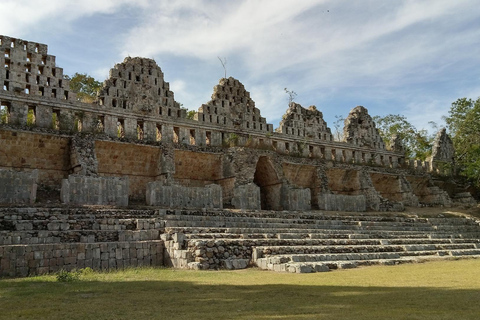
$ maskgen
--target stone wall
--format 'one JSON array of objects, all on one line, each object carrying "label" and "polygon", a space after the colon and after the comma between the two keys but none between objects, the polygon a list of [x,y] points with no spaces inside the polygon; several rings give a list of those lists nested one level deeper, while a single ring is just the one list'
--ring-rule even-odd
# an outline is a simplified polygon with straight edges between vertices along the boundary
[{"label": "stone wall", "polygon": [[167,207],[168,208],[210,208],[223,208],[222,189],[219,185],[211,184],[204,187],[186,187],[178,185],[169,185],[162,181],[155,181],[147,184],[146,199],[147,205]]},{"label": "stone wall", "polygon": [[62,181],[61,192],[61,201],[66,204],[86,205],[103,205],[128,206],[128,178],[108,177],[95,177],[71,175]]},{"label": "stone wall", "polygon": [[62,179],[66,177],[69,167],[69,138],[64,136],[60,136],[45,134],[0,129],[0,168],[6,169],[23,170],[27,171],[37,169],[38,171],[38,183],[53,186],[59,186]]},{"label": "stone wall", "polygon": [[38,178],[38,170],[34,170],[29,172],[20,172],[9,170],[0,169],[0,204],[35,204]]},{"label": "stone wall", "polygon": [[311,205],[311,190],[307,188],[303,189],[304,188],[296,188],[289,186],[284,185],[282,188],[282,195],[281,199],[283,210],[299,210],[297,211],[311,210],[312,206]]},{"label": "stone wall", "polygon": [[232,200],[232,204],[235,208],[240,209],[245,209],[260,210],[261,206],[260,188],[253,183],[244,185],[238,186],[234,188],[234,194]]},{"label": "stone wall", "polygon": [[358,212],[362,212],[366,211],[366,197],[363,195],[357,195],[355,196],[351,195],[329,194],[323,193],[318,194],[318,202],[320,210],[333,211],[341,211]]},{"label": "stone wall", "polygon": [[222,155],[218,154],[202,152],[195,152],[183,150],[175,150],[174,154],[175,160],[175,170],[174,179],[183,185],[188,186],[204,185],[213,183],[223,178]]},{"label": "stone wall", "polygon": [[156,178],[164,173],[162,167],[162,149],[158,147],[107,141],[97,141],[95,143],[95,152],[98,162],[98,176],[111,177],[125,176],[129,178],[129,195],[134,199],[144,199],[147,185],[149,182],[153,182]]},{"label": "stone wall", "polygon": [[11,277],[17,276],[25,277],[30,275],[50,273],[65,270],[79,269],[89,267],[96,270],[121,269],[122,268],[142,266],[163,266],[163,252],[164,248],[163,241],[159,240],[155,241],[151,241],[123,242],[97,243],[67,243],[24,245],[0,246],[0,277],[10,276]]},{"label": "stone wall", "polygon": [[310,139],[328,141],[333,141],[333,136],[330,129],[325,121],[324,121],[322,112],[318,111],[315,106],[310,106],[308,109],[304,108],[299,104],[291,102],[278,127],[275,132],[306,138],[304,139]]}]

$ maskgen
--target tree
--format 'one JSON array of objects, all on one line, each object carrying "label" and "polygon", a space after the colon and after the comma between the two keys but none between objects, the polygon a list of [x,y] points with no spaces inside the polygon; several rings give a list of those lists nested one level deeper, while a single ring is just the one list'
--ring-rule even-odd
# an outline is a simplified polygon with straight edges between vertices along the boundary
[{"label": "tree", "polygon": [[224,76],[226,80],[227,77],[227,68],[226,70],[227,59],[224,57],[223,59],[218,56],[217,57],[220,61],[224,70]]},{"label": "tree", "polygon": [[336,141],[343,141],[344,139],[343,124],[344,126],[345,118],[341,115],[335,115],[334,130],[334,134],[333,134],[335,142]]},{"label": "tree", "polygon": [[472,99],[462,98],[452,103],[451,109],[449,111],[449,116],[444,117],[448,130],[453,142],[456,151],[455,160],[459,173],[467,177],[478,187],[480,187],[480,98],[474,101]]},{"label": "tree", "polygon": [[292,90],[288,90],[287,88],[284,88],[285,93],[287,93],[289,97],[288,98],[288,103],[289,105],[293,102],[297,95],[297,93],[296,92]]},{"label": "tree", "polygon": [[75,73],[71,78],[66,74],[65,79],[70,81],[70,90],[77,94],[77,99],[83,102],[92,103],[95,99],[98,93],[102,86],[101,82],[97,81],[92,77],[86,74]]},{"label": "tree", "polygon": [[424,129],[418,130],[411,123],[407,121],[406,117],[402,115],[396,115],[390,114],[384,117],[376,116],[373,117],[380,134],[387,146],[391,143],[394,136],[397,135],[402,140],[405,150],[406,157],[415,159],[424,160],[431,155],[432,145],[434,136],[428,134],[428,131]]}]

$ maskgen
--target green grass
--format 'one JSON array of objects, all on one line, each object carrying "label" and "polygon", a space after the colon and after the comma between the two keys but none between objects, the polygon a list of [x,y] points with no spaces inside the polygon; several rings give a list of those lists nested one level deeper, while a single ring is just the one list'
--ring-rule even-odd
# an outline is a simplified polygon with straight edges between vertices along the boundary
[{"label": "green grass", "polygon": [[379,266],[312,274],[297,274],[277,273],[252,269],[237,271],[202,272],[167,269],[132,269],[120,272],[88,273],[80,276],[80,281],[58,282],[55,275],[17,279],[0,279],[0,319],[370,319],[478,319],[480,314],[480,260],[467,260],[432,262],[389,267]]}]

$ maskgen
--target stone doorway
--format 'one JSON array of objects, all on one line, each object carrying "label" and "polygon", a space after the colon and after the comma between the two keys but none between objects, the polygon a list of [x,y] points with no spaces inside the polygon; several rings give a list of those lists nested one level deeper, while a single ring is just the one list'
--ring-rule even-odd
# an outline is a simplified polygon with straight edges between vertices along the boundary
[{"label": "stone doorway", "polygon": [[282,184],[278,177],[274,167],[270,159],[266,155],[259,158],[256,166],[256,170],[254,176],[254,183],[260,187],[261,201],[261,210],[282,210],[281,201],[281,188]]}]

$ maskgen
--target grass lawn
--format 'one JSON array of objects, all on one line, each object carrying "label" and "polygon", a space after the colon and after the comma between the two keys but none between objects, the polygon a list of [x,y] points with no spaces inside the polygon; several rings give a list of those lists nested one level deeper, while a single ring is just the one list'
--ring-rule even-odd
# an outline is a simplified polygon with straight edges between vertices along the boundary
[{"label": "grass lawn", "polygon": [[277,273],[252,269],[237,271],[182,271],[170,269],[132,269],[124,271],[101,273],[92,272],[81,276],[78,282],[57,282],[55,275],[15,279],[0,279],[0,319],[371,319],[480,319],[480,260],[464,260],[432,262],[389,267],[379,266],[312,274],[297,274]]}]

